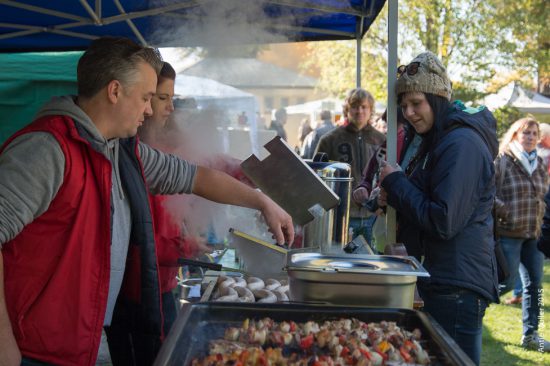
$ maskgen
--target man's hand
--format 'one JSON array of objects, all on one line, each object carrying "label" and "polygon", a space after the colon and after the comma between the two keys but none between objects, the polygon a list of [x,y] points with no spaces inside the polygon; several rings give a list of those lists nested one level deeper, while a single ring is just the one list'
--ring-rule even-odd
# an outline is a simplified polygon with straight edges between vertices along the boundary
[{"label": "man's hand", "polygon": [[362,205],[367,200],[369,196],[368,191],[365,187],[359,187],[353,191],[352,196],[354,201],[358,204]]},{"label": "man's hand", "polygon": [[262,214],[270,231],[273,235],[273,237],[279,245],[288,244],[289,248],[291,246],[294,240],[294,228],[291,216],[268,197],[264,195],[264,202],[261,209]]}]

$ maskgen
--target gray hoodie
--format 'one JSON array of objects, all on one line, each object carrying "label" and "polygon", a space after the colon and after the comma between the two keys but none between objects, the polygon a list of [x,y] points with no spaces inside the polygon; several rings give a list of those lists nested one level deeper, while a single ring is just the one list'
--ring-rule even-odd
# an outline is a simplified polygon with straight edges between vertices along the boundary
[{"label": "gray hoodie", "polygon": [[[22,135],[12,141],[0,156],[0,245],[12,239],[28,224],[47,210],[63,182],[65,159],[57,140],[51,134],[43,132],[35,132]],[[118,166],[119,139],[105,140],[88,116],[75,103],[72,96],[55,97],[39,111],[36,118],[48,115],[66,115],[73,119],[79,134],[91,144],[92,148],[101,153],[112,163],[111,216],[111,261],[109,295],[104,325],[110,324],[115,303],[122,283],[131,229],[131,218],[129,202],[126,198],[122,186]],[[146,181],[150,192],[156,194],[191,193],[197,167],[171,155],[163,153],[144,144],[140,143],[138,147],[144,170]]]}]

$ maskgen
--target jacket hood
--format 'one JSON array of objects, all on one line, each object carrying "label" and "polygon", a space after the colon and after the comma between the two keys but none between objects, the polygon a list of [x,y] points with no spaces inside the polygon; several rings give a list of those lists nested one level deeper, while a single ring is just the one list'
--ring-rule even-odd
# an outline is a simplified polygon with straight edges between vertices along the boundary
[{"label": "jacket hood", "polygon": [[494,160],[498,154],[499,145],[496,133],[496,120],[493,115],[484,105],[477,108],[467,107],[460,101],[455,101],[452,105],[452,110],[444,124],[443,129],[445,131],[451,130],[462,125],[474,129],[484,140],[492,155]]},{"label": "jacket hood", "polygon": [[104,152],[104,149],[108,146],[108,141],[103,137],[90,118],[76,103],[76,96],[62,96],[60,97],[54,97],[40,109],[35,118],[38,118],[49,115],[62,115],[67,116],[74,120],[79,131],[83,136],[87,140],[99,151]]},{"label": "jacket hood", "polygon": [[70,117],[75,123],[76,128],[81,137],[88,141],[93,149],[101,153],[113,164],[114,182],[118,188],[118,191],[121,197],[124,197],[118,166],[119,152],[119,139],[116,138],[108,140],[103,137],[91,119],[76,103],[76,96],[63,96],[59,97],[54,97],[40,109],[35,118],[36,119],[44,116],[53,115],[61,115]]}]

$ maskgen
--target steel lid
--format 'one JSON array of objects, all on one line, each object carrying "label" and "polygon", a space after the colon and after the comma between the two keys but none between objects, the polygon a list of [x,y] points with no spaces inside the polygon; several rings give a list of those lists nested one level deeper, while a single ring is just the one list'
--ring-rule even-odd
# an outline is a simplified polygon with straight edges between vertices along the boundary
[{"label": "steel lid", "polygon": [[295,253],[287,255],[287,271],[307,271],[329,273],[349,273],[358,274],[362,273],[366,274],[415,276],[420,277],[429,277],[429,274],[414,257],[402,257],[382,255],[334,255],[308,252],[310,253]]}]

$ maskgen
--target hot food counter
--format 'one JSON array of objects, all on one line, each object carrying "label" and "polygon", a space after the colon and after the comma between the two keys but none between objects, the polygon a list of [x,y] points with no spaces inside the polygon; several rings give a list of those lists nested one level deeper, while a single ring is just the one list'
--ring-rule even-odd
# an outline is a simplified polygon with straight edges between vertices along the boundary
[{"label": "hot food counter", "polygon": [[[404,257],[361,255],[332,255],[304,250],[288,251],[283,267],[286,278],[268,280],[237,273],[215,277],[204,290],[202,302],[183,305],[181,312],[154,365],[328,365],[472,365],[471,361],[429,315],[412,309],[414,288],[417,277],[428,274],[414,258]],[[266,286],[277,286],[287,291],[288,299],[276,298],[277,303],[265,303],[238,297],[219,302],[222,288],[256,286],[261,281]]]},{"label": "hot food counter", "polygon": [[184,305],[180,314],[161,350],[154,365],[158,366],[187,365],[290,365],[324,365],[337,364],[348,365],[474,365],[454,342],[429,315],[410,309],[385,309],[294,304],[268,304],[222,303],[209,302]]}]

